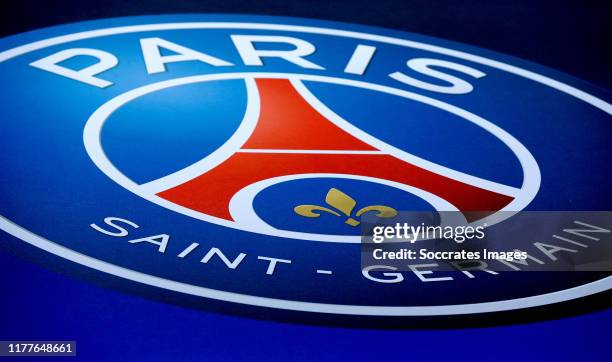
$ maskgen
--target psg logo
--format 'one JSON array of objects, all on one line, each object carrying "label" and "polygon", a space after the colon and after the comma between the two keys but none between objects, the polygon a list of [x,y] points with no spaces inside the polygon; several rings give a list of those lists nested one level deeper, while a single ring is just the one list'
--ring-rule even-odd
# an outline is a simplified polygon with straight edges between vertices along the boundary
[{"label": "psg logo", "polygon": [[[95,273],[95,279],[116,278],[130,290],[146,286],[149,294],[170,293],[175,300],[187,299],[198,305],[218,303],[280,311],[350,316],[422,316],[465,315],[521,309],[572,300],[607,291],[612,284],[609,273],[524,273],[484,270],[446,270],[435,264],[412,265],[405,271],[386,265],[364,269],[359,266],[362,218],[371,214],[389,218],[403,211],[456,212],[489,211],[477,220],[492,225],[527,210],[607,210],[612,199],[608,188],[612,155],[608,142],[612,129],[610,95],[594,86],[528,62],[473,47],[414,34],[348,24],[279,17],[205,15],[181,15],[126,18],[76,23],[0,39],[0,73],[2,77],[2,187],[0,191],[0,224],[3,246],[29,253],[45,263],[64,265]],[[584,229],[572,245],[593,239]],[[542,264],[556,262],[550,257],[532,254]]]}]

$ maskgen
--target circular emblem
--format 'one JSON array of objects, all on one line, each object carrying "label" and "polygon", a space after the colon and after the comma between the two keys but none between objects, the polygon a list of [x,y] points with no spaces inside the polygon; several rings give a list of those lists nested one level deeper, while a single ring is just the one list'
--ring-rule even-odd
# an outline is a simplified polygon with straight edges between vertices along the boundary
[{"label": "circular emblem", "polygon": [[[609,290],[612,283],[609,273],[514,273],[512,264],[503,272],[438,269],[436,264],[413,265],[405,272],[383,265],[363,269],[360,265],[361,217],[368,214],[387,215],[400,211],[465,212],[487,209],[488,215],[479,220],[500,222],[521,210],[608,210],[611,200],[608,190],[612,153],[607,145],[612,130],[610,94],[570,77],[527,62],[469,46],[412,34],[347,24],[279,17],[187,15],[101,20],[49,28],[0,40],[0,71],[3,81],[2,127],[3,185],[0,191],[0,228],[15,237],[3,237],[2,244],[29,251],[42,249],[41,259],[74,264],[122,279],[129,287],[152,286],[151,294],[171,292],[176,299],[188,298],[199,304],[230,303],[281,310],[339,315],[408,316],[462,315],[521,309],[566,301]],[[547,253],[532,256],[543,263],[555,263]]]}]

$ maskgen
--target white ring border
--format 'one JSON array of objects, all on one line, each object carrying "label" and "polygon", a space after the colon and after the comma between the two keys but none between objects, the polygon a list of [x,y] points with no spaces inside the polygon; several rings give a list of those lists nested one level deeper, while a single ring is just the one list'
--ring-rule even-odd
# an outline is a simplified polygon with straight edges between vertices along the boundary
[{"label": "white ring border", "polygon": [[[351,315],[392,316],[416,316],[453,315],[511,310],[552,304],[590,295],[610,289],[612,285],[612,276],[579,286],[555,292],[528,297],[494,302],[440,306],[397,307],[346,305],[314,303],[268,298],[234,293],[199,287],[149,275],[121,267],[87,256],[66,248],[29,231],[0,216],[0,228],[12,235],[53,254],[91,268],[130,280],[174,291],[220,300],[257,306],[299,311]],[[0,63],[7,60],[32,51],[55,45],[77,40],[123,33],[184,29],[217,29],[222,28],[274,30],[334,35],[374,41],[421,49],[464,59],[497,68],[549,86],[582,100],[612,115],[612,105],[583,91],[547,77],[507,64],[462,52],[422,43],[378,35],[333,29],[313,27],[255,23],[215,23],[197,22],[195,23],[174,23],[152,24],[117,27],[88,31],[50,38],[20,46],[0,53]]]},{"label": "white ring border", "polygon": [[[249,137],[256,125],[260,106],[255,78],[272,78],[289,79],[295,87],[311,106],[340,128],[386,153],[440,175],[480,188],[515,198],[499,212],[477,221],[491,226],[513,215],[513,213],[521,210],[533,200],[540,188],[541,174],[536,161],[527,148],[505,130],[485,119],[463,109],[441,101],[415,93],[372,83],[325,76],[291,73],[256,73],[230,72],[182,77],[153,83],[136,88],[116,96],[103,104],[88,118],[83,133],[83,140],[87,153],[96,166],[111,179],[124,188],[153,203],[190,217],[230,228],[272,236],[324,242],[349,243],[361,243],[361,238],[357,236],[307,233],[270,228],[259,229],[260,223],[252,224],[226,220],[196,211],[171,202],[157,195],[159,191],[165,190],[192,179],[215,167],[236,152]],[[111,115],[129,102],[148,94],[173,87],[204,82],[236,79],[244,80],[247,92],[247,105],[242,122],[233,135],[218,149],[192,165],[156,180],[139,185],[123,174],[107,157],[102,146],[101,135],[104,124]],[[397,96],[427,105],[449,113],[464,121],[474,124],[498,139],[512,152],[519,162],[523,173],[523,182],[520,188],[511,187],[467,174],[426,160],[392,146],[364,132],[341,118],[317,99],[306,88],[301,81],[310,81],[349,86],[376,91]],[[453,211],[455,207],[439,211]]]},{"label": "white ring border", "polygon": [[[230,214],[238,222],[249,225],[261,233],[267,233],[273,236],[278,230],[261,219],[254,210],[253,206],[253,202],[256,196],[262,191],[271,186],[289,181],[317,178],[338,178],[363,181],[374,183],[391,187],[417,197],[426,202],[438,211],[454,211],[457,213],[440,213],[440,226],[455,225],[464,225],[468,223],[464,216],[449,202],[436,195],[416,187],[384,179],[373,177],[345,174],[321,173],[308,173],[306,174],[297,174],[273,177],[256,182],[245,187],[238,191],[231,199],[229,203]],[[313,234],[309,233],[293,232],[292,237],[308,240]],[[361,243],[361,236],[356,237]]]}]

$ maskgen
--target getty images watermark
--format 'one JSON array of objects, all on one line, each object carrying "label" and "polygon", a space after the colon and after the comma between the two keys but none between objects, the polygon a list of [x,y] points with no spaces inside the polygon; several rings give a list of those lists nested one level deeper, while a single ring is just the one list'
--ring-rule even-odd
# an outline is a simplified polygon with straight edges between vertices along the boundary
[{"label": "getty images watermark", "polygon": [[424,268],[440,271],[472,273],[478,271],[494,274],[504,271],[612,271],[612,212],[594,211],[525,211],[518,212],[400,212],[393,218],[367,215],[362,218],[361,257],[362,270],[420,270]]}]

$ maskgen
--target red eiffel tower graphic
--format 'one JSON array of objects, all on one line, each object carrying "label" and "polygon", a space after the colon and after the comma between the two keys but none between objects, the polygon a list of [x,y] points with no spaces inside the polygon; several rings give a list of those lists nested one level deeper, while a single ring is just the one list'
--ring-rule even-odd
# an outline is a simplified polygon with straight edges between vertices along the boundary
[{"label": "red eiffel tower graphic", "polygon": [[189,181],[157,193],[160,197],[179,205],[209,215],[228,220],[233,220],[229,210],[229,202],[236,193],[245,187],[259,181],[280,176],[315,173],[347,174],[380,178],[412,186],[434,194],[446,200],[462,211],[498,211],[512,201],[512,197],[465,183],[430,171],[383,152],[350,134],[320,114],[298,93],[289,80],[281,79],[257,79],[256,83],[260,98],[260,114],[254,131],[242,147],[219,165]]}]

